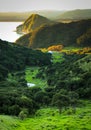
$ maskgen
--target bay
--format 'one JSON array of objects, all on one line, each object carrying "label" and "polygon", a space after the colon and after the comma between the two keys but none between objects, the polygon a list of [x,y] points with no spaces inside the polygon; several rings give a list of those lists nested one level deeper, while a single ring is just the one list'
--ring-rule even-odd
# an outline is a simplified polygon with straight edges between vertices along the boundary
[{"label": "bay", "polygon": [[23,23],[21,22],[0,22],[0,39],[11,42],[15,42],[17,38],[18,39],[21,35],[16,33],[15,31],[17,26]]}]

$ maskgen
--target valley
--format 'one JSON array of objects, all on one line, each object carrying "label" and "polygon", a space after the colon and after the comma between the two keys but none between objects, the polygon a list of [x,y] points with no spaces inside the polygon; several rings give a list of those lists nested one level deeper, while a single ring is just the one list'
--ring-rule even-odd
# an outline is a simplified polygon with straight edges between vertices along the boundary
[{"label": "valley", "polygon": [[[90,9],[86,10],[77,10],[64,12],[56,11],[40,12],[45,15],[34,13],[29,16],[22,13],[18,14],[13,12],[11,16],[8,12],[5,22],[9,14],[11,18],[11,20],[18,21],[20,16],[20,21],[25,20],[16,27],[16,32],[19,34],[23,34],[14,42],[8,42],[10,41],[0,39],[0,130],[91,130],[91,24]],[[64,20],[69,22],[59,22],[60,20]],[[8,36],[12,37],[8,32]],[[80,18],[76,15],[79,14]],[[55,20],[53,19],[55,15]],[[67,20],[72,20],[70,22]]]}]

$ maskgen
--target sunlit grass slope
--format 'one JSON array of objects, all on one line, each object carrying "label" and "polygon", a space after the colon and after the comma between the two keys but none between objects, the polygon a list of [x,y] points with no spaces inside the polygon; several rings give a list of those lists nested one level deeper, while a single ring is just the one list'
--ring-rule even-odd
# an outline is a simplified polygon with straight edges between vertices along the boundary
[{"label": "sunlit grass slope", "polygon": [[0,116],[0,130],[91,130],[91,102],[86,101],[82,102],[84,103],[83,107],[79,107],[75,109],[77,110],[74,112],[72,108],[70,108],[67,110],[62,110],[61,114],[60,112],[59,114],[59,110],[55,108],[45,108],[41,109],[36,112],[35,116],[33,116],[29,118],[27,118],[23,120],[18,119],[18,118],[7,116]]}]

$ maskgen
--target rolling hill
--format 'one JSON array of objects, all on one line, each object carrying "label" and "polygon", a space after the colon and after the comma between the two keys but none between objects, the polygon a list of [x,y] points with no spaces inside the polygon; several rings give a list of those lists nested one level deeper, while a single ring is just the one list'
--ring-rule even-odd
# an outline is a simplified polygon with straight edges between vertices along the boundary
[{"label": "rolling hill", "polygon": [[76,20],[87,19],[91,18],[91,9],[76,9],[78,10],[74,10],[66,11],[57,17],[57,19],[61,20],[64,19],[69,19]]},{"label": "rolling hill", "polygon": [[[87,33],[85,32],[89,32],[89,28],[91,28],[91,19],[87,20],[83,20],[75,22],[67,23],[57,23],[50,25],[45,25],[38,28],[33,31],[31,32],[33,33],[29,33],[23,36],[16,40],[16,44],[18,44],[26,46],[33,48],[43,48],[48,47],[52,45],[59,44],[63,44],[65,46],[78,46],[76,45],[83,46],[88,46],[88,42],[87,44],[85,41],[80,44],[76,44],[78,43],[77,40],[78,39],[83,35]],[[91,44],[90,39],[91,41],[91,37],[89,34],[89,46],[91,46]]]},{"label": "rolling hill", "polygon": [[[5,41],[0,40],[0,81],[5,79],[7,76],[9,72],[13,72],[15,71],[22,70],[27,66],[25,65],[29,66],[27,65],[31,66],[40,65],[38,64],[44,65],[41,63],[45,62],[49,62],[48,57],[45,57],[50,55],[46,54],[45,54],[40,51],[36,51],[28,48],[26,48],[22,46],[16,45],[12,43],[9,43]],[[43,59],[43,60],[40,59],[44,58]],[[44,57],[41,57],[42,56]]]}]

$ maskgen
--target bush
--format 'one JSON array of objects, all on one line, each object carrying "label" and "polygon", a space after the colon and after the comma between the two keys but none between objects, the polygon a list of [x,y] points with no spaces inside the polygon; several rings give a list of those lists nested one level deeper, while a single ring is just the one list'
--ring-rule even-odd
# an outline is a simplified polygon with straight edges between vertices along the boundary
[{"label": "bush", "polygon": [[63,49],[63,45],[55,45],[48,47],[48,51],[61,51]]},{"label": "bush", "polygon": [[27,109],[23,109],[19,114],[20,115],[18,115],[21,120],[24,120],[28,115],[28,110]]},{"label": "bush", "polygon": [[52,105],[57,106],[60,111],[63,107],[65,108],[68,107],[70,103],[70,99],[69,99],[68,95],[63,95],[63,94],[59,92],[57,93],[53,96],[52,103]]}]

